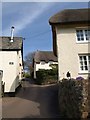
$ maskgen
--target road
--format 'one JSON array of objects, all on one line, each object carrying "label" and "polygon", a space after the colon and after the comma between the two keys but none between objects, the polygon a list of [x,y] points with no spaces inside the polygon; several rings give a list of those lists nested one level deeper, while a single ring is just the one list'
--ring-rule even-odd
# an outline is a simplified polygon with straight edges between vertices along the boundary
[{"label": "road", "polygon": [[27,80],[25,81],[24,82],[24,88],[20,88],[18,92],[17,92],[15,97],[4,97],[2,100],[2,117],[5,118],[57,118],[59,117],[58,102],[58,85],[40,85],[42,86],[38,85],[36,85],[31,81],[33,80]]}]

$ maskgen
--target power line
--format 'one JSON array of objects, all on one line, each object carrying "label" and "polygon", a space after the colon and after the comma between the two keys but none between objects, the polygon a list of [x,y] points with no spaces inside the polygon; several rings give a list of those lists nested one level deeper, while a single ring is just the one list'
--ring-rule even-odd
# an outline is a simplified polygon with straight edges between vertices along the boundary
[{"label": "power line", "polygon": [[46,31],[45,31],[35,35],[31,36],[27,38],[26,39],[38,37],[44,35],[42,34],[46,34],[52,31],[50,30]]}]

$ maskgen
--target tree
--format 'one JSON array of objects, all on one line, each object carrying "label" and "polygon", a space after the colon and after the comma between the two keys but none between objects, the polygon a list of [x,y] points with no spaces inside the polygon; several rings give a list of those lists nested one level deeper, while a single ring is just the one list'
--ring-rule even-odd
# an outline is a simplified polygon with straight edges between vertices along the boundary
[{"label": "tree", "polygon": [[28,53],[25,57],[24,64],[24,70],[28,72],[29,73],[33,72],[33,60],[35,53],[36,52],[32,52]]}]

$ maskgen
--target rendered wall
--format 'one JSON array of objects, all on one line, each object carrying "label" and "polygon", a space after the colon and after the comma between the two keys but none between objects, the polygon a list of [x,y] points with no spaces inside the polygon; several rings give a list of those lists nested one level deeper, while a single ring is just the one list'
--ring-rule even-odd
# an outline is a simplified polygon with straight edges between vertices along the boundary
[{"label": "rendered wall", "polygon": [[[18,54],[17,51],[0,51],[0,69],[3,70],[3,76],[2,81],[5,82],[5,92],[15,92],[16,87],[18,87],[20,81],[19,81],[21,78],[21,72],[22,66],[19,65],[20,62],[22,65],[22,61],[21,63],[22,59],[20,51]],[[13,64],[10,64],[10,62],[13,62]]]},{"label": "rendered wall", "polygon": [[62,29],[58,26],[56,30],[57,36],[57,46],[58,58],[59,66],[58,64],[59,68],[59,80],[66,77],[66,73],[69,71],[71,73],[71,77],[75,78],[79,76],[81,76],[85,78],[89,77],[88,76],[88,74],[86,73],[81,73],[79,69],[79,59],[78,55],[81,54],[87,54],[88,52],[88,44],[90,44],[90,43],[76,43],[76,28],[64,28]]}]

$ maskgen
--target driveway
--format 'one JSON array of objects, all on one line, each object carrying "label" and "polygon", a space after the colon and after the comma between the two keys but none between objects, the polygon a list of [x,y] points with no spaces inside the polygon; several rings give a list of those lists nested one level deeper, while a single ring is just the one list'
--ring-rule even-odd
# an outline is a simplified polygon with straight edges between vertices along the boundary
[{"label": "driveway", "polygon": [[54,84],[55,85],[35,85],[32,80],[26,79],[28,80],[24,81],[23,88],[20,88],[16,95],[16,97],[4,97],[2,100],[2,117],[5,118],[57,118],[59,117],[58,102],[58,85]]}]

